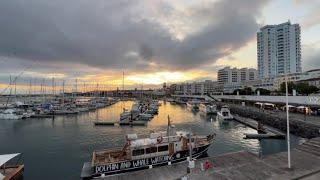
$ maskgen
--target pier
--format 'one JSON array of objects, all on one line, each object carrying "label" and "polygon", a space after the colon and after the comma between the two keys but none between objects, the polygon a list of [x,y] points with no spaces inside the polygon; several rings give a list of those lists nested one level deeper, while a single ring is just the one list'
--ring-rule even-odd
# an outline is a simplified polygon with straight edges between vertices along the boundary
[{"label": "pier", "polygon": [[285,139],[285,137],[286,135],[282,132],[278,130],[267,125],[263,125],[261,129],[259,129],[259,124],[258,122],[254,120],[249,118],[245,118],[237,115],[234,115],[234,120],[252,128],[257,130],[257,131],[262,133],[255,134],[251,134],[245,133],[245,139]]},{"label": "pier", "polygon": [[134,121],[130,122],[126,121],[125,122],[113,121],[95,121],[94,124],[96,126],[145,126],[147,125],[147,121]]},{"label": "pier", "polygon": [[[250,179],[254,180],[259,179],[320,179],[320,138],[315,139],[312,139],[299,146],[291,151],[292,166],[291,170],[287,168],[287,153],[283,152],[267,156],[260,158],[253,154],[244,151],[226,154],[218,156],[203,158],[195,161],[195,169],[192,169],[190,174],[187,174],[187,163],[185,162],[144,170],[122,174],[105,177],[101,179],[108,180],[123,180],[127,179],[134,180],[142,179],[165,180],[169,180],[180,179],[184,177],[188,179],[223,179],[230,180],[228,179],[246,180]],[[201,170],[201,164],[206,162],[210,162],[213,166],[212,168],[205,170]]]},{"label": "pier", "polygon": [[[249,106],[243,106],[236,104],[227,103],[221,102],[216,102],[219,108],[224,105],[229,106],[230,110],[233,115],[237,114],[239,116],[246,118],[252,119],[260,122],[266,126],[266,125],[275,129],[278,129],[285,132],[287,127],[286,122],[286,112],[278,110],[264,110]],[[309,139],[313,138],[320,137],[320,118],[315,116],[306,116],[302,114],[290,113],[290,133],[294,134],[294,135]]]}]

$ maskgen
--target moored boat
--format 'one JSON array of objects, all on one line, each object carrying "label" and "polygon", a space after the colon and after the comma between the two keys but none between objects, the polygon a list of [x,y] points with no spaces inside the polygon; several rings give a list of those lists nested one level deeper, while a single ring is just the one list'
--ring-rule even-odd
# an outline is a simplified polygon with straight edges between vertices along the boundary
[{"label": "moored boat", "polygon": [[222,122],[233,120],[234,118],[231,114],[229,109],[228,106],[222,106],[221,110],[218,112],[217,113],[216,119],[219,120],[224,121]]},{"label": "moored boat", "polygon": [[199,110],[199,106],[200,102],[196,100],[191,100],[193,101],[188,101],[187,104],[187,108],[188,106],[191,110],[195,111],[198,111]]},{"label": "moored boat", "polygon": [[215,104],[211,104],[201,103],[199,107],[200,111],[206,114],[217,114],[217,106]]},{"label": "moored boat", "polygon": [[[19,153],[15,153],[17,154],[8,154],[0,155],[0,179],[3,180],[18,180],[23,179],[23,177],[24,165],[16,163],[15,164],[9,163],[12,159],[17,159],[15,158],[21,157],[21,154]],[[17,160],[16,162],[18,162]]]},{"label": "moored boat", "polygon": [[7,120],[15,120],[22,119],[25,117],[22,115],[18,114],[16,110],[14,109],[7,109],[2,112],[0,112],[0,119]]},{"label": "moored boat", "polygon": [[190,132],[184,131],[177,131],[173,134],[170,134],[170,127],[167,131],[151,133],[149,137],[140,138],[135,134],[128,134],[126,137],[126,142],[124,146],[119,148],[96,151],[93,152],[92,161],[84,164],[81,175],[82,179],[87,179],[97,177],[102,177],[107,175],[116,174],[150,168],[154,166],[158,166],[185,161],[192,151],[192,158],[197,158],[203,155],[205,155],[209,147],[213,142],[214,138],[214,134],[207,135],[195,135]]},{"label": "moored boat", "polygon": [[131,112],[124,108],[122,113],[120,115],[120,121],[128,120],[131,119],[132,114],[131,113]]}]

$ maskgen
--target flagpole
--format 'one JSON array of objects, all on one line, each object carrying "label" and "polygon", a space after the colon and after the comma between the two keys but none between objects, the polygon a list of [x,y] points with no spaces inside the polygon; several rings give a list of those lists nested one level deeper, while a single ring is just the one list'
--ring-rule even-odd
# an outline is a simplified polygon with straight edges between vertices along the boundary
[{"label": "flagpole", "polygon": [[286,94],[286,108],[287,124],[287,143],[288,159],[288,167],[290,170],[291,166],[291,159],[290,144],[290,131],[289,116],[288,98],[288,80],[287,73],[285,74],[285,78]]}]

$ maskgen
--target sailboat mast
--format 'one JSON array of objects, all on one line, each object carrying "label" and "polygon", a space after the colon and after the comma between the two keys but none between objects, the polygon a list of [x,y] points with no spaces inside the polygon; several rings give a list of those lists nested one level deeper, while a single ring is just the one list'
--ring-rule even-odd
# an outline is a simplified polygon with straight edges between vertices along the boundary
[{"label": "sailboat mast", "polygon": [[62,93],[62,106],[64,106],[64,104],[65,98],[64,100],[65,92],[65,80],[63,80]]},{"label": "sailboat mast", "polygon": [[55,89],[54,84],[55,80],[54,82],[54,76],[52,79],[52,93],[54,97],[55,95]]},{"label": "sailboat mast", "polygon": [[123,71],[122,84],[122,100],[124,97],[124,71]]},{"label": "sailboat mast", "polygon": [[77,87],[78,79],[76,77],[76,83],[75,87],[76,91],[75,89],[76,93],[75,97],[77,98],[78,87],[77,89]]},{"label": "sailboat mast", "polygon": [[6,107],[7,109],[7,105],[8,105],[11,94],[12,89],[11,85],[12,83],[11,74],[10,76],[9,80],[10,78],[9,85],[10,90],[9,93],[10,91],[9,96],[7,99]]}]

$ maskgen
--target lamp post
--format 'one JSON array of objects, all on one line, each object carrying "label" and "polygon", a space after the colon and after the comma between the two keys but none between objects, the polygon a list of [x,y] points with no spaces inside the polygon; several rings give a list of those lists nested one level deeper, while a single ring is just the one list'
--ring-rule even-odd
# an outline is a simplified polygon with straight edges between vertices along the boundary
[{"label": "lamp post", "polygon": [[285,78],[286,94],[286,107],[287,123],[287,143],[288,159],[288,167],[290,170],[291,166],[291,161],[290,146],[290,131],[289,127],[290,129],[289,125],[290,127],[289,120],[289,114],[288,99],[288,80],[287,73],[285,73]]}]

